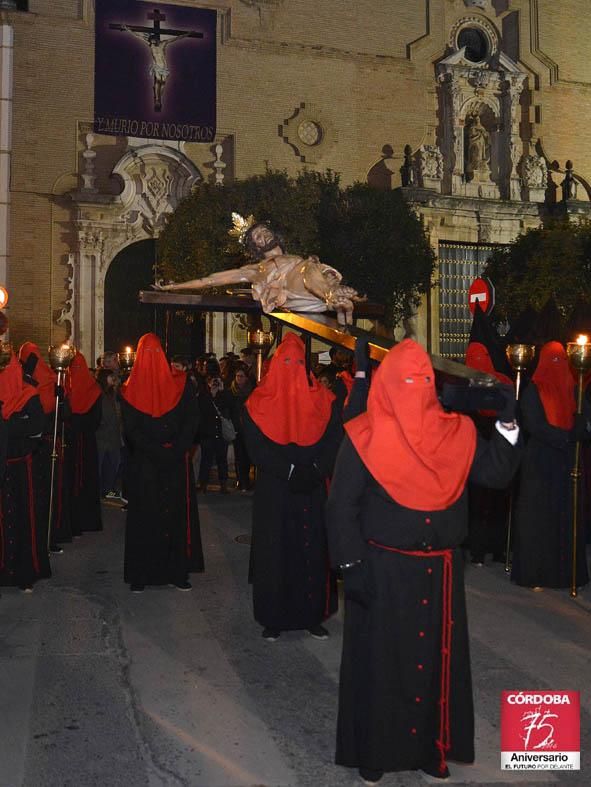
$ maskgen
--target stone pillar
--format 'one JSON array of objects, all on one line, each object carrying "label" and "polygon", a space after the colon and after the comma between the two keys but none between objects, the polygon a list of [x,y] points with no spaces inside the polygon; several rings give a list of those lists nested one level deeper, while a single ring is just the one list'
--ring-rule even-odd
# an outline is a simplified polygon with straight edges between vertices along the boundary
[{"label": "stone pillar", "polygon": [[508,78],[508,89],[507,93],[510,137],[509,135],[509,159],[507,163],[508,168],[509,196],[511,200],[519,201],[522,197],[520,178],[518,172],[518,167],[522,154],[522,144],[520,134],[520,99],[526,75],[514,74]]},{"label": "stone pillar", "polygon": [[[84,355],[90,366],[94,365],[98,351],[99,339],[98,333],[99,316],[103,321],[104,303],[104,276],[102,280],[103,286],[99,284],[99,273],[102,267],[102,258],[104,247],[104,239],[101,231],[95,232],[83,227],[79,232],[79,248],[77,256],[77,273],[76,278],[77,284],[75,301],[77,309],[76,320],[75,344]],[[99,343],[102,347],[102,331]]]},{"label": "stone pillar", "polygon": [[0,285],[6,286],[9,273],[10,243],[10,180],[11,166],[13,73],[13,28],[7,24],[0,24]]}]

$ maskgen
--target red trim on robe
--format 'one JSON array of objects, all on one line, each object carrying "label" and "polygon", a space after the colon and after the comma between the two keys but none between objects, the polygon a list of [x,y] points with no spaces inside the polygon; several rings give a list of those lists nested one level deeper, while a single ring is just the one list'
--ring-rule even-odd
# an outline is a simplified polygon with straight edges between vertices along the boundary
[{"label": "red trim on robe", "polygon": [[369,544],[380,549],[408,556],[422,558],[420,559],[439,557],[443,558],[442,599],[442,618],[440,682],[439,714],[439,737],[435,742],[440,754],[439,770],[443,774],[447,768],[446,755],[451,747],[450,712],[451,653],[453,620],[452,615],[453,585],[453,553],[451,549],[423,551],[404,550],[381,544],[370,539]]}]

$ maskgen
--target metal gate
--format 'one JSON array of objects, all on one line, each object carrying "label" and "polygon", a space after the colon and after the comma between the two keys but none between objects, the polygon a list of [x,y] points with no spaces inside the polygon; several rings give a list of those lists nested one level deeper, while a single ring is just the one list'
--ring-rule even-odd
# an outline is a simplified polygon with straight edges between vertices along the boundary
[{"label": "metal gate", "polygon": [[468,289],[473,280],[481,274],[492,251],[496,247],[491,245],[450,243],[444,241],[439,243],[439,326],[440,354],[446,357],[463,361],[472,323],[472,317],[468,305]]}]

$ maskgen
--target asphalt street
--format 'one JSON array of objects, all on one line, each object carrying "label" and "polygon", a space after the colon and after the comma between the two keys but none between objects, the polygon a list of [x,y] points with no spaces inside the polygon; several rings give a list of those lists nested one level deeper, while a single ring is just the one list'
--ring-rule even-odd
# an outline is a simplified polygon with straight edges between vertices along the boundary
[{"label": "asphalt street", "polygon": [[[265,787],[360,785],[357,773],[333,765],[342,619],[337,616],[327,623],[332,636],[327,642],[314,640],[306,633],[286,633],[275,643],[264,642],[253,619],[247,575],[250,498],[237,494],[223,496],[213,493],[199,499],[207,572],[193,576],[193,591],[185,594],[170,588],[148,589],[141,595],[131,594],[122,580],[124,514],[116,505],[104,505],[105,532],[83,535],[52,561],[54,577],[37,585],[31,596],[3,588],[0,603],[0,787]],[[452,784],[591,785],[591,591],[584,591],[576,601],[559,591],[533,592],[512,586],[499,564],[466,569],[477,729],[477,760],[475,766],[450,765]],[[500,770],[499,714],[502,689],[581,690],[582,771],[573,773],[507,773]],[[441,783],[408,771],[383,777],[383,786]]]}]

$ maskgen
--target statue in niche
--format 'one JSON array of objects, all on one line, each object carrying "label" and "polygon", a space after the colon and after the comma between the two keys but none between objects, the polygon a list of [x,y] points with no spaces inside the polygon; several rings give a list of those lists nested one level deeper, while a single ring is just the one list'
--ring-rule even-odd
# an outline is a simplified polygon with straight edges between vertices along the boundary
[{"label": "statue in niche", "polygon": [[479,115],[474,115],[467,129],[466,163],[465,172],[468,180],[476,180],[482,182],[488,182],[490,179],[490,170],[489,166],[490,158],[490,136],[488,132],[482,124]]}]

